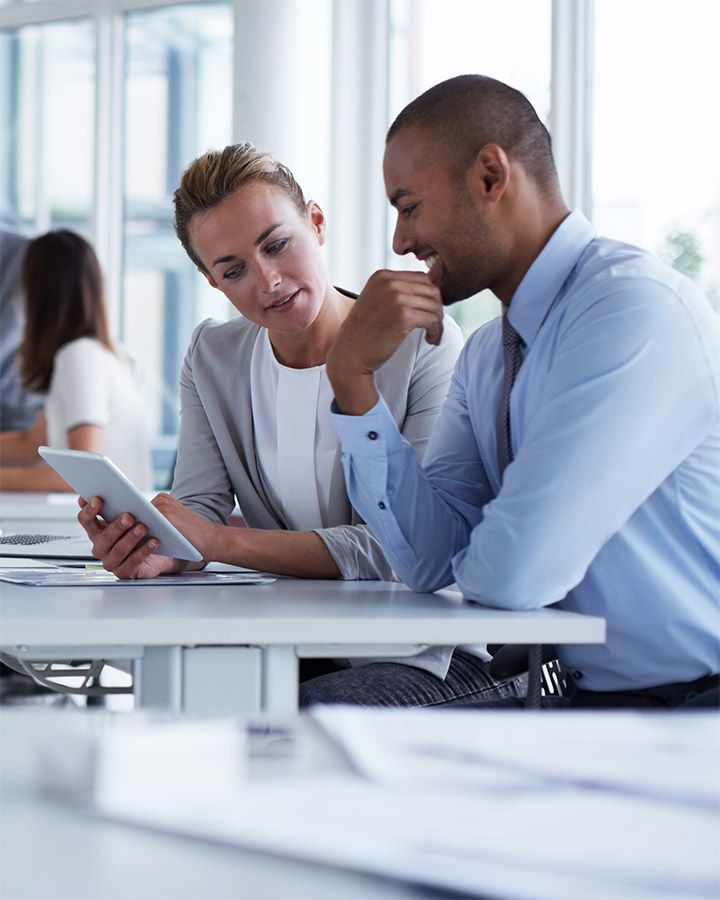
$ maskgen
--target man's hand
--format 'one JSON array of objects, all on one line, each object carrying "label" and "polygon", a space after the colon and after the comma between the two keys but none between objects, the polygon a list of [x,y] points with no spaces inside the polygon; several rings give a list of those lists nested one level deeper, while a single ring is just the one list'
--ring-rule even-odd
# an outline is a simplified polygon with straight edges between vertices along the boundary
[{"label": "man's hand", "polygon": [[416,328],[425,328],[427,342],[436,346],[442,338],[443,305],[439,291],[424,272],[380,270],[371,276],[329,349],[327,357],[327,373],[333,388],[338,409],[344,414],[361,415],[373,406],[378,398],[373,375],[394,353],[407,335]]}]

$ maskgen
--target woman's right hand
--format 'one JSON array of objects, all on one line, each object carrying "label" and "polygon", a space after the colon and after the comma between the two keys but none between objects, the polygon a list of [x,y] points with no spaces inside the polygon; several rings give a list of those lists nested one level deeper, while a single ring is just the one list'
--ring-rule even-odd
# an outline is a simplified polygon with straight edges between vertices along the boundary
[{"label": "woman's right hand", "polygon": [[161,574],[182,570],[184,566],[182,561],[153,554],[159,543],[154,537],[147,541],[147,528],[141,523],[137,523],[131,514],[124,513],[108,524],[97,517],[102,514],[102,500],[94,496],[88,504],[83,498],[79,498],[80,511],[77,518],[91,540],[93,553],[103,564],[104,568],[123,579],[152,578]]}]

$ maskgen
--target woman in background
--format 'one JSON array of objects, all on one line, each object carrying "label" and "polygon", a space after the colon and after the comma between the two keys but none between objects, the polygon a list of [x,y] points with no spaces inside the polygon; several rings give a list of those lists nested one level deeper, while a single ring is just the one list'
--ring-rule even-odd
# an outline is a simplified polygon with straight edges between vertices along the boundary
[{"label": "woman in background", "polygon": [[151,489],[149,447],[143,402],[132,368],[110,339],[100,266],[91,244],[71,230],[56,230],[33,239],[28,246],[22,263],[21,282],[25,305],[25,327],[18,354],[20,375],[24,389],[43,395],[44,407],[29,430],[0,433],[0,489],[18,491],[68,491],[69,485],[37,456],[37,447],[43,445],[107,454],[141,490]]},{"label": "woman in background", "polygon": [[[241,316],[226,322],[207,320],[196,327],[181,373],[181,426],[172,495],[160,494],[153,502],[203,555],[204,562],[217,561],[296,577],[391,580],[395,577],[376,539],[352,509],[346,494],[337,435],[331,421],[332,392],[325,370],[326,352],[353,305],[356,296],[331,284],[322,251],[326,238],[326,219],[317,202],[307,201],[290,171],[270,156],[245,143],[202,155],[188,167],[175,194],[175,226],[180,241],[204,278],[227,297]],[[498,685],[486,670],[485,656],[440,646],[404,660],[371,660],[305,681],[301,688],[302,704],[333,696],[344,702],[396,705],[423,705],[457,701],[496,690],[498,697],[517,694],[513,682]],[[441,342],[431,347],[421,329],[410,331],[396,354],[375,374],[378,388],[404,436],[421,457],[447,391],[462,339],[458,326],[446,315]],[[95,497],[78,515],[105,567],[125,578],[146,578],[203,566],[156,555],[144,525],[126,514],[107,524],[97,519],[103,505]],[[424,272],[403,273],[408,290],[428,293],[435,290]],[[227,525],[236,501],[249,528]]]}]

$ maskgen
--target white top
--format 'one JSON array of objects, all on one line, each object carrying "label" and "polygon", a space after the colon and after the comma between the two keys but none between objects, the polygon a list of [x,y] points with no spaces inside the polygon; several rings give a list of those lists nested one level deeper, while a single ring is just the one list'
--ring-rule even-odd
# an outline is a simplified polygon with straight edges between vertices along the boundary
[{"label": "white top", "polygon": [[345,491],[337,434],[330,420],[330,408],[333,396],[325,365],[301,369],[291,368],[281,364],[276,358],[266,329],[260,329],[254,344],[251,366],[251,394],[258,463],[267,491],[294,530],[308,530],[345,524],[350,520],[351,510]]},{"label": "white top", "polygon": [[68,448],[68,432],[79,425],[93,425],[103,428],[103,451],[127,476],[141,490],[146,491],[152,488],[148,432],[140,389],[130,365],[93,338],[79,338],[63,346],[55,355],[51,382],[45,400],[48,445],[55,448]]}]

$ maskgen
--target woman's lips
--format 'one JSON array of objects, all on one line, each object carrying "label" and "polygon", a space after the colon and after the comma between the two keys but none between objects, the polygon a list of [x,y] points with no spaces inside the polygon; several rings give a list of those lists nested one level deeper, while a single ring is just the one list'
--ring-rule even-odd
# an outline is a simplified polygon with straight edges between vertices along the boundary
[{"label": "woman's lips", "polygon": [[275,311],[284,310],[292,306],[300,293],[299,289],[292,294],[285,296],[285,297],[266,307],[266,311]]}]

